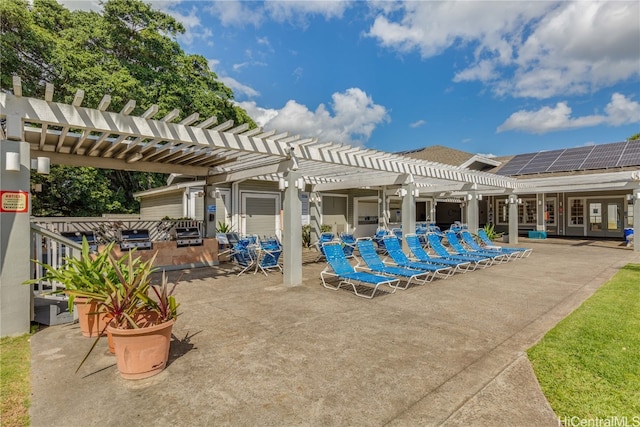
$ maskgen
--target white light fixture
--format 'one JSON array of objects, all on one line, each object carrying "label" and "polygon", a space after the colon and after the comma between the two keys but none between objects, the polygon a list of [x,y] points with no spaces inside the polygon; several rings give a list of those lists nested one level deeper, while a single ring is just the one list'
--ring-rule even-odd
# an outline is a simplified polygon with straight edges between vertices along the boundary
[{"label": "white light fixture", "polygon": [[396,192],[395,194],[400,197],[405,197],[407,194],[407,190],[404,188],[399,188]]},{"label": "white light fixture", "polygon": [[473,199],[473,195],[471,194],[467,194],[467,200],[471,201]]},{"label": "white light fixture", "polygon": [[301,190],[304,190],[305,188],[305,183],[303,178],[298,178],[295,182],[295,187]]},{"label": "white light fixture", "polygon": [[280,191],[284,191],[288,186],[288,182],[283,178],[280,178],[279,181],[278,187]]},{"label": "white light fixture", "polygon": [[47,157],[38,157],[37,160],[37,173],[47,175],[50,173],[50,159]]},{"label": "white light fixture", "polygon": [[632,194],[627,194],[626,196],[626,200],[628,201],[632,201],[634,197],[634,195]]},{"label": "white light fixture", "polygon": [[479,199],[477,200],[483,200],[483,198],[482,194],[478,194],[477,198]]},{"label": "white light fixture", "polygon": [[18,152],[14,152],[8,151],[7,153],[6,151],[5,162],[5,170],[8,171],[20,171],[20,153]]},{"label": "white light fixture", "polygon": [[417,189],[414,189],[414,197],[416,197],[416,198],[420,197],[420,193],[419,189],[415,188]]}]

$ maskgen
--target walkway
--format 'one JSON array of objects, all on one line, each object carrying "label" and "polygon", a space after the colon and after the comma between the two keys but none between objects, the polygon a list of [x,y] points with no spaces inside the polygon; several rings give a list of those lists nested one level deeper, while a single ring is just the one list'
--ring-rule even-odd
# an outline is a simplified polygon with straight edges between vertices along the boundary
[{"label": "walkway", "polygon": [[640,262],[634,251],[579,241],[521,239],[520,244],[535,248],[531,257],[501,265],[366,300],[354,296],[346,290],[334,291],[323,288],[318,275],[324,263],[305,264],[303,285],[292,289],[280,286],[281,276],[248,275],[238,278],[228,274],[228,264],[219,268],[194,270],[183,275],[177,290],[183,312],[176,324],[168,369],[152,378],[135,382],[120,379],[104,339],[77,375],[73,373],[92,340],[81,337],[77,325],[54,326],[40,331],[32,337],[32,426],[104,426],[223,426],[333,426],[480,425],[557,426],[555,418],[539,388],[524,352],[628,262]]}]

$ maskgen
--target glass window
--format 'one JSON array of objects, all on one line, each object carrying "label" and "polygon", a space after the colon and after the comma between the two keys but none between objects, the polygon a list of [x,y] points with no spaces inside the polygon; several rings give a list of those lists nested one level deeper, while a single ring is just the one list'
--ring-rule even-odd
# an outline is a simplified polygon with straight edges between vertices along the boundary
[{"label": "glass window", "polygon": [[589,205],[589,231],[603,231],[602,220],[602,204],[597,202],[590,202]]},{"label": "glass window", "polygon": [[536,225],[536,199],[522,199],[522,203],[518,205],[518,215],[520,224],[531,225]]},{"label": "glass window", "polygon": [[584,199],[570,199],[569,202],[570,209],[569,216],[569,226],[584,226]]}]

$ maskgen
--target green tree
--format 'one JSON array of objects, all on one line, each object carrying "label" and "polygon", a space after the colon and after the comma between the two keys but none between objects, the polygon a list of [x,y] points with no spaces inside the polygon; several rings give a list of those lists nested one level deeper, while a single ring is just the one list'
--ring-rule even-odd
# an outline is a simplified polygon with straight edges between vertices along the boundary
[{"label": "green tree", "polygon": [[[219,81],[217,75],[209,69],[206,59],[200,55],[186,54],[176,41],[176,36],[184,32],[184,27],[172,17],[138,0],[109,0],[103,3],[102,13],[69,10],[53,0],[35,0],[32,4],[24,0],[2,0],[0,4],[0,83],[3,90],[11,90],[13,75],[21,76],[24,96],[43,96],[45,81],[55,85],[54,101],[70,103],[78,89],[85,90],[84,105],[95,107],[106,93],[111,96],[110,110],[118,111],[131,99],[137,100],[133,114],[140,114],[153,104],[158,105],[158,118],[178,107],[183,118],[197,111],[203,118],[214,116],[221,122],[231,119],[238,124],[247,123],[252,127],[256,126],[246,112],[233,103],[233,91]],[[34,215],[97,215],[107,212],[132,212],[138,209],[132,193],[165,184],[166,175],[106,170],[91,171],[86,168],[72,172],[73,168],[53,166],[50,178],[34,177],[34,183],[42,183],[48,190],[34,197]],[[83,186],[87,177],[92,177],[103,193],[92,192]],[[73,203],[76,195],[82,195],[79,200],[86,208],[67,209],[65,203]],[[65,175],[77,177],[77,181],[66,180]]]}]

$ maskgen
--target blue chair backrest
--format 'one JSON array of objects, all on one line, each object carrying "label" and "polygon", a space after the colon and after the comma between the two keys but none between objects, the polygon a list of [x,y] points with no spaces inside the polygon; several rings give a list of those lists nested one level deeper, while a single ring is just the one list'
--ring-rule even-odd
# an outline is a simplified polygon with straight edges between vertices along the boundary
[{"label": "blue chair backrest", "polygon": [[410,261],[406,255],[402,250],[399,239],[393,236],[389,236],[384,239],[386,248],[388,253],[395,262],[399,264],[406,264]]},{"label": "blue chair backrest", "polygon": [[461,252],[466,252],[465,248],[462,245],[458,239],[456,234],[452,231],[451,232],[450,230],[445,232],[446,237],[451,247],[455,249],[456,251]]},{"label": "blue chair backrest", "polygon": [[393,235],[399,239],[402,239],[403,235],[402,230],[401,228],[394,228],[392,231]]},{"label": "blue chair backrest", "polygon": [[450,256],[450,254],[447,250],[442,244],[438,235],[434,233],[430,233],[426,235],[430,246],[439,256],[444,257]]},{"label": "blue chair backrest", "polygon": [[344,253],[340,244],[336,242],[327,242],[322,246],[327,262],[338,276],[354,273],[355,271],[353,267],[349,262]]},{"label": "blue chair backrest", "polygon": [[409,234],[405,236],[407,244],[409,248],[417,258],[422,259],[428,259],[429,257],[425,250],[423,248],[420,241],[419,236]]},{"label": "blue chair backrest", "polygon": [[357,241],[357,245],[359,252],[360,256],[365,262],[369,268],[373,269],[377,269],[384,268],[385,265],[378,255],[372,240],[366,239],[362,239]]},{"label": "blue chair backrest", "polygon": [[348,257],[352,256],[355,248],[356,240],[353,234],[347,233],[341,233],[340,238],[343,244],[343,250],[346,256]]},{"label": "blue chair backrest", "polygon": [[335,237],[334,233],[330,232],[324,232],[320,234],[320,239],[319,239],[321,244],[324,243],[332,241]]},{"label": "blue chair backrest", "polygon": [[462,238],[467,245],[472,249],[477,250],[483,250],[483,249],[477,242],[471,233],[467,230],[462,230],[461,233]]},{"label": "blue chair backrest", "polygon": [[489,237],[484,229],[479,229],[478,231],[478,235],[480,238],[485,244],[492,245],[493,243]]}]

